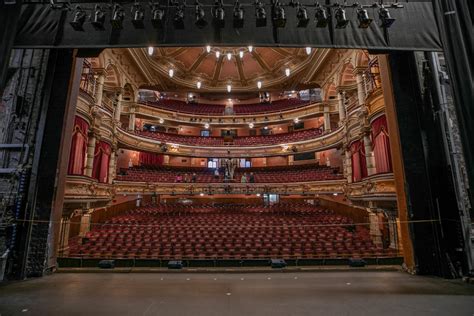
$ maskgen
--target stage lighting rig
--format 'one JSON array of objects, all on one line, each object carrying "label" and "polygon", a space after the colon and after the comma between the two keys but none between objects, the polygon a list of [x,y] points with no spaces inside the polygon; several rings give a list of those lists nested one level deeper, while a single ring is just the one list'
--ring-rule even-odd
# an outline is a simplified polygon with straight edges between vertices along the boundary
[{"label": "stage lighting rig", "polygon": [[184,14],[185,16],[184,9],[184,5],[178,5],[180,6],[176,7],[176,11],[173,20],[174,27],[177,29],[184,29]]},{"label": "stage lighting rig", "polygon": [[256,25],[256,27],[265,27],[266,25],[266,13],[264,4],[259,0],[255,0],[255,4],[254,2],[255,7]]},{"label": "stage lighting rig", "polygon": [[357,18],[359,22],[358,24],[359,28],[368,28],[372,22],[374,20],[369,17],[367,10],[360,6],[357,10]]},{"label": "stage lighting rig", "polygon": [[84,23],[86,18],[86,12],[78,5],[77,5],[74,12],[74,16],[72,21],[70,23],[74,30],[79,31],[84,31],[83,26]]},{"label": "stage lighting rig", "polygon": [[144,11],[142,7],[139,3],[134,3],[131,8],[132,19],[132,23],[136,29],[143,29],[144,27],[144,19],[145,15]]},{"label": "stage lighting rig", "polygon": [[335,15],[336,23],[336,28],[340,29],[344,28],[348,25],[349,21],[346,17],[344,6],[345,8],[345,5],[337,5],[334,15]]},{"label": "stage lighting rig", "polygon": [[224,9],[223,0],[215,0],[215,1],[214,5],[212,9],[213,19],[213,23],[215,27],[220,28],[224,28],[225,24],[225,13]]},{"label": "stage lighting rig", "polygon": [[163,28],[164,24],[164,17],[165,13],[164,9],[162,9],[158,3],[152,3],[151,6],[151,21],[154,28],[159,29]]},{"label": "stage lighting rig", "polygon": [[[383,4],[381,4],[379,10],[379,12],[380,26],[384,28],[389,28],[395,21],[395,19],[391,17],[389,10],[386,8],[385,8]],[[391,5],[396,8],[400,8],[400,5],[397,3],[395,3]]]},{"label": "stage lighting rig", "polygon": [[112,29],[119,30],[123,28],[123,22],[125,15],[125,13],[122,6],[118,4],[114,4],[113,8],[111,21]]},{"label": "stage lighting rig", "polygon": [[281,4],[277,0],[273,3],[272,12],[272,19],[274,27],[279,28],[284,28],[286,24],[285,10],[284,9]]},{"label": "stage lighting rig", "polygon": [[105,17],[105,13],[101,6],[98,4],[96,4],[94,10],[94,12],[91,23],[96,30],[102,30],[104,29]]},{"label": "stage lighting rig", "polygon": [[308,16],[307,9],[303,6],[298,3],[297,6],[297,16],[298,22],[297,27],[300,28],[306,28],[309,22],[309,18]]},{"label": "stage lighting rig", "polygon": [[201,6],[198,1],[196,1],[195,6],[195,24],[198,28],[202,29],[203,28],[208,24],[206,20],[205,19],[205,14],[204,10]]},{"label": "stage lighting rig", "polygon": [[242,28],[244,24],[244,10],[238,0],[236,0],[234,4],[233,13],[233,27],[236,28]]},{"label": "stage lighting rig", "polygon": [[315,17],[316,27],[319,28],[323,28],[327,26],[329,22],[329,20],[327,12],[325,8],[318,3],[316,3]]}]

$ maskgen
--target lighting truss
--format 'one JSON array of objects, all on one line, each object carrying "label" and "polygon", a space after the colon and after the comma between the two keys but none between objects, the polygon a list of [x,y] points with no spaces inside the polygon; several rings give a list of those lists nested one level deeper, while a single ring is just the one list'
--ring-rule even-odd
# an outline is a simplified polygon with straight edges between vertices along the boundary
[{"label": "lighting truss", "polygon": [[[88,8],[84,4],[78,5],[72,10],[71,3],[59,5],[51,5],[51,9],[72,11],[72,17],[69,23],[75,31],[84,31],[84,26],[88,21],[97,30],[103,30],[106,17],[110,19],[112,29],[119,30],[123,28],[125,20],[129,18],[135,29],[144,29],[148,19],[156,30],[164,28],[166,19],[164,15],[169,12],[171,21],[176,29],[185,29],[185,11],[194,10],[195,26],[200,29],[206,28],[209,24],[205,19],[206,11],[211,13],[214,28],[224,28],[226,7],[232,12],[232,27],[237,28],[243,28],[245,16],[245,8],[253,8],[257,27],[267,27],[267,10],[271,10],[271,26],[275,28],[287,28],[286,8],[294,8],[297,20],[295,27],[306,28],[309,24],[312,13],[316,28],[325,28],[333,25],[337,29],[344,29],[350,22],[346,14],[346,8],[356,9],[357,27],[364,29],[368,29],[376,17],[380,27],[389,29],[395,21],[390,12],[393,9],[399,9],[404,7],[396,0],[392,3],[385,3],[381,0],[372,4],[362,5],[357,3],[349,4],[345,1],[344,2],[328,4],[324,3],[302,4],[293,0],[286,2],[279,0],[245,0],[251,2],[243,3],[238,0],[217,0],[212,4],[201,4],[196,0],[194,4],[187,4],[185,0],[167,0],[166,4],[153,1],[149,3],[148,10],[144,0],[139,0],[127,5],[126,0],[119,3],[98,3]],[[369,15],[368,8],[377,9],[375,17]],[[130,8],[130,16],[126,16],[124,7]],[[232,3],[225,3],[224,1],[235,1]]]}]

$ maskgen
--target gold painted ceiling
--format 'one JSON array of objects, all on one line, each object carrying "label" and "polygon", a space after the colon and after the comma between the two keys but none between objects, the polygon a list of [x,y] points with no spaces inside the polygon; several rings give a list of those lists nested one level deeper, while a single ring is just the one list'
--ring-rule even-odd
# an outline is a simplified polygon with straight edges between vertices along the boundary
[{"label": "gold painted ceiling", "polygon": [[[321,67],[327,55],[327,50],[313,49],[309,53],[303,48],[256,47],[250,52],[248,47],[211,47],[209,51],[206,47],[170,47],[168,48],[155,48],[151,55],[147,48],[139,49],[128,49],[128,52],[145,75],[149,82],[143,86],[161,91],[178,91],[215,92],[219,93],[226,92],[230,84],[232,92],[300,90],[319,86],[314,79],[317,69]],[[291,71],[287,77],[286,69]],[[262,88],[257,87],[260,80]],[[172,78],[170,74],[171,68],[173,72]],[[199,89],[198,82],[202,83]]]}]

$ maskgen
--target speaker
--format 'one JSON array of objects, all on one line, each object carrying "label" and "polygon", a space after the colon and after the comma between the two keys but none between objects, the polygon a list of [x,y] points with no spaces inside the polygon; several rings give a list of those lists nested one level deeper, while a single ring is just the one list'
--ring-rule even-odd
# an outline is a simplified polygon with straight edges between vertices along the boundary
[{"label": "speaker", "polygon": [[271,267],[274,268],[285,268],[287,265],[284,259],[271,259]]},{"label": "speaker", "polygon": [[183,264],[182,261],[169,261],[167,267],[168,265],[168,269],[181,269],[183,268]]},{"label": "speaker", "polygon": [[348,261],[348,265],[351,267],[363,267],[367,264],[365,260],[358,258],[350,258]]},{"label": "speaker", "polygon": [[102,269],[113,269],[115,266],[115,261],[113,260],[102,260],[98,262],[98,267]]}]

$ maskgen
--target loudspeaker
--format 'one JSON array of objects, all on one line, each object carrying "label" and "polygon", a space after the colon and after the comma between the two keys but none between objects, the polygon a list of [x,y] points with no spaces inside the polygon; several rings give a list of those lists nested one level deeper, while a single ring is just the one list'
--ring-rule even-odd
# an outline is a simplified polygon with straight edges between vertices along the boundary
[{"label": "loudspeaker", "polygon": [[183,268],[183,264],[182,261],[169,261],[167,267],[168,265],[168,269],[181,269]]},{"label": "loudspeaker", "polygon": [[102,260],[98,263],[98,267],[102,269],[113,269],[115,266],[115,261],[113,260]]},{"label": "loudspeaker", "polygon": [[365,260],[358,258],[350,258],[348,261],[349,266],[352,267],[363,267],[367,264]]},{"label": "loudspeaker", "polygon": [[271,267],[274,268],[285,268],[287,265],[284,259],[271,259]]}]

